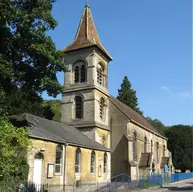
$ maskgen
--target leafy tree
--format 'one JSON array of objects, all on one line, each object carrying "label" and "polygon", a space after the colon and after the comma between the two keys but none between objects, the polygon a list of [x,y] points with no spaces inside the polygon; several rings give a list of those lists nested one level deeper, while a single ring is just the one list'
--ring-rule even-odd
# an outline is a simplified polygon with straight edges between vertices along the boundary
[{"label": "leafy tree", "polygon": [[43,99],[35,93],[34,92],[25,90],[20,88],[21,89],[16,88],[13,92],[5,95],[4,98],[4,104],[1,109],[2,113],[3,114],[10,115],[14,115],[24,113],[28,113],[36,115],[42,117],[52,120],[54,116],[54,112],[52,110],[50,106],[44,106],[43,103]]},{"label": "leafy tree", "polygon": [[193,146],[192,142],[193,134],[193,126],[183,125],[174,125],[165,130],[165,134],[168,139],[168,149],[172,152],[173,162],[176,169],[180,169],[183,171],[185,171],[187,169],[193,170]]},{"label": "leafy tree", "polygon": [[64,55],[62,51],[57,51],[55,45],[50,37],[46,35],[46,31],[53,30],[56,26],[56,22],[51,14],[52,7],[55,0],[48,0],[44,1],[40,0],[20,0],[16,1],[12,0],[2,0],[0,3],[0,71],[0,87],[6,92],[13,90],[13,87],[23,87],[35,93],[41,93],[46,90],[49,96],[55,96],[63,90],[57,79],[56,72],[65,70],[62,61]]},{"label": "leafy tree", "polygon": [[0,191],[2,192],[15,191],[15,188],[18,184],[27,182],[28,171],[27,156],[27,149],[29,145],[29,142],[27,134],[26,129],[22,128],[17,128],[12,125],[7,119],[0,117]]},{"label": "leafy tree", "polygon": [[118,99],[125,104],[130,107],[137,112],[142,115],[143,114],[138,107],[138,100],[136,95],[136,91],[130,87],[132,87],[132,86],[131,82],[128,80],[127,76],[125,76],[121,85],[121,87],[122,88],[118,89],[118,94],[117,99]]},{"label": "leafy tree", "polygon": [[52,119],[56,121],[61,122],[61,101],[59,100],[44,100],[44,104],[42,104],[46,107],[49,107],[53,112],[54,115]]},{"label": "leafy tree", "polygon": [[150,122],[148,123],[152,124],[152,126],[156,128],[160,133],[164,134],[165,128],[164,124],[159,120],[157,119],[153,119],[149,117],[146,117],[146,119]]}]

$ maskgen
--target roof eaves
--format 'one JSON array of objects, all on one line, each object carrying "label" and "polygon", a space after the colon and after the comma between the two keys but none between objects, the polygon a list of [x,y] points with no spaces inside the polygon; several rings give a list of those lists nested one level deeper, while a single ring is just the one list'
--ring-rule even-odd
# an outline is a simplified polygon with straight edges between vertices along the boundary
[{"label": "roof eaves", "polygon": [[92,147],[85,145],[84,145],[73,143],[68,142],[68,145],[74,146],[78,146],[84,148],[90,149],[94,149],[100,151],[106,151],[111,152],[112,150],[105,147],[104,148],[104,149],[96,147]]},{"label": "roof eaves", "polygon": [[46,137],[35,136],[31,134],[27,135],[31,138],[35,139],[44,140],[57,143],[62,144],[68,145],[82,147],[80,148],[94,149],[100,151],[106,151],[111,152],[111,150],[105,147],[104,148],[104,149],[96,147],[90,147],[86,145],[80,145],[82,144],[68,142],[55,140],[55,139],[46,138]]},{"label": "roof eaves", "polygon": [[62,141],[60,141],[48,138],[44,137],[37,136],[30,134],[27,135],[31,138],[43,140],[49,141],[62,144],[69,145],[69,143]]},{"label": "roof eaves", "polygon": [[152,130],[141,124],[134,120],[129,117],[127,113],[126,113],[115,103],[112,97],[113,96],[109,97],[112,98],[111,100],[114,105],[128,118],[131,122],[133,122],[143,128],[150,132],[163,138],[167,140],[169,139],[165,137],[160,134],[159,134]]},{"label": "roof eaves", "polygon": [[150,132],[152,132],[152,133],[165,139],[167,139],[167,138],[158,133],[154,131],[149,128],[148,128],[145,126],[132,119],[131,120],[131,121],[143,128]]}]

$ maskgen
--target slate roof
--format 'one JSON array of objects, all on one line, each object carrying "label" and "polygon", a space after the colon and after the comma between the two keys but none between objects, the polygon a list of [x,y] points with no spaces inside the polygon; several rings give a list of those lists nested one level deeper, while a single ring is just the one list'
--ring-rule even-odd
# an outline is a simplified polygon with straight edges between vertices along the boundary
[{"label": "slate roof", "polygon": [[109,60],[112,60],[112,58],[102,45],[99,38],[96,27],[94,23],[94,22],[89,5],[87,3],[84,9],[77,32],[75,38],[71,44],[69,45],[63,50],[65,53],[79,49],[88,47],[95,46],[105,54]]},{"label": "slate roof", "polygon": [[67,144],[82,147],[92,149],[104,151],[110,151],[110,149],[108,149],[102,145],[92,140],[75,128],[70,126],[64,125],[55,121],[45,119],[31,114],[25,113],[22,114],[9,116],[9,120],[16,126],[29,126],[32,128],[28,131],[29,133],[29,137],[42,139],[54,142],[59,143]]},{"label": "slate roof", "polygon": [[169,157],[162,157],[161,161],[160,168],[164,168],[164,165],[168,165],[169,159]]},{"label": "slate roof", "polygon": [[151,164],[152,157],[152,153],[141,153],[139,164],[139,167],[149,167]]},{"label": "slate roof", "polygon": [[131,122],[133,121],[135,123],[141,124],[143,126],[148,130],[155,133],[156,134],[162,137],[163,138],[167,139],[166,137],[162,135],[159,131],[150,124],[147,119],[135,111],[131,108],[126,105],[117,99],[112,96],[109,99],[122,113],[126,115]]}]

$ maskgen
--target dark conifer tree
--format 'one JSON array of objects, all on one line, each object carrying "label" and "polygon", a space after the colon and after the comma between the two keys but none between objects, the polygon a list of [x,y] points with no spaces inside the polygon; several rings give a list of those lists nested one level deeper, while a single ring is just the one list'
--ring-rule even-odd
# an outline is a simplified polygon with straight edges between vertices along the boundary
[{"label": "dark conifer tree", "polygon": [[138,100],[136,94],[136,92],[133,88],[132,90],[132,85],[130,81],[128,80],[127,76],[125,76],[121,85],[120,89],[118,89],[118,94],[117,99],[118,99],[125,104],[130,107],[137,112],[142,115],[143,114],[140,110],[138,106]]}]

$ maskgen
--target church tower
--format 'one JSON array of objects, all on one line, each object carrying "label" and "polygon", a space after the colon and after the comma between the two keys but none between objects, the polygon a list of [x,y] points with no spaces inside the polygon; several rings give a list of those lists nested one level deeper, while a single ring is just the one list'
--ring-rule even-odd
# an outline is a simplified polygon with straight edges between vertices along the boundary
[{"label": "church tower", "polygon": [[112,58],[101,44],[91,12],[88,2],[84,9],[80,22],[75,38],[70,45],[69,45],[63,50],[66,55],[64,62],[66,69],[64,77],[65,81],[63,94],[62,101],[62,116],[61,121],[64,123],[75,127],[92,139],[102,144],[107,147],[110,147],[110,139],[109,116],[109,109],[108,76],[108,65]]}]

